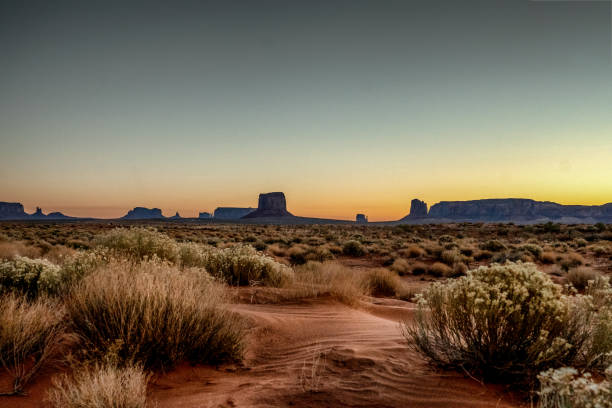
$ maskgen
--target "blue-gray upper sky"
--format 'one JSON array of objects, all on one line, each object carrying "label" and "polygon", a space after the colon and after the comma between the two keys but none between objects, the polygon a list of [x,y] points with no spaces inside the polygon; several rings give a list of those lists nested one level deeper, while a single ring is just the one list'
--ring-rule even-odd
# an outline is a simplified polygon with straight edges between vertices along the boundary
[{"label": "blue-gray upper sky", "polygon": [[173,1],[161,2],[27,1],[0,1],[0,199],[79,215],[118,216],[134,205],[155,206],[189,215],[221,205],[255,205],[258,192],[285,190],[291,212],[301,215],[352,218],[355,212],[367,212],[372,220],[404,216],[414,196],[429,201],[499,197],[525,197],[571,203],[600,203],[612,200],[612,149],[611,2],[604,1],[357,1]]}]

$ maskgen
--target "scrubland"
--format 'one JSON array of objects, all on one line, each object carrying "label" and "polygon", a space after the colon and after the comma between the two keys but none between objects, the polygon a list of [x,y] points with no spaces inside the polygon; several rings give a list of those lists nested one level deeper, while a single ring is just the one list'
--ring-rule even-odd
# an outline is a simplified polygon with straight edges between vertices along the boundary
[{"label": "scrubland", "polygon": [[[612,397],[612,227],[604,225],[569,225],[454,224],[383,227],[334,225],[288,226],[159,222],[141,223],[101,222],[29,223],[0,223],[0,363],[2,367],[0,405],[70,407],[219,406],[235,404],[250,406],[419,406],[611,407]],[[276,385],[261,391],[262,383]]]}]

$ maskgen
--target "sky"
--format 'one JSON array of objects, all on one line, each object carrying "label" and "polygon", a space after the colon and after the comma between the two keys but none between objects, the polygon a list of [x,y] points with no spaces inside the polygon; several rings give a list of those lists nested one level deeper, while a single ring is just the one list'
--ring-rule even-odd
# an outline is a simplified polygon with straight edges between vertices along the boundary
[{"label": "sky", "polygon": [[259,192],[284,191],[289,209],[295,215],[347,219],[364,212],[372,220],[395,220],[407,214],[413,197],[431,204],[440,201],[514,197],[554,201],[565,204],[601,204],[612,201],[612,1],[567,0],[403,1],[388,0],[266,1],[109,1],[105,2],[0,0],[0,201],[21,202],[29,212],[39,205],[45,212],[60,211],[73,216],[120,217],[134,206],[159,207],[167,215],[195,216],[218,206],[256,206]]}]

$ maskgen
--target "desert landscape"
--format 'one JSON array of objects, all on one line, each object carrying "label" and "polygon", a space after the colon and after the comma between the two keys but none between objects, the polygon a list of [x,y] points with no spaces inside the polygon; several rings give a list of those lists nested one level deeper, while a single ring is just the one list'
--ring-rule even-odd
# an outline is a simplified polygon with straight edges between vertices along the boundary
[{"label": "desert landscape", "polygon": [[0,0],[0,408],[612,408],[612,0],[105,0]]},{"label": "desert landscape", "polygon": [[[196,225],[170,221],[4,222],[0,226],[0,267],[3,375],[1,405],[21,407],[55,406],[106,406],[112,398],[118,406],[197,407],[262,406],[499,407],[562,406],[542,403],[542,392],[552,393],[536,379],[542,371],[569,365],[593,373],[598,394],[588,393],[606,407],[610,400],[604,373],[611,357],[612,229],[606,225],[575,225],[441,224],[388,226],[334,225]],[[548,351],[558,338],[536,345],[551,322],[542,321],[527,329],[519,318],[536,318],[528,308],[535,305],[552,314],[550,301],[571,303],[572,307],[563,310],[564,326],[554,335],[577,343],[543,361],[504,343],[484,344],[491,356],[450,356],[451,348],[477,347],[464,339],[440,338],[418,298],[433,299],[462,281],[473,286],[481,274],[515,280],[508,286],[492,281],[502,300],[513,293],[512,285],[532,292],[535,284],[547,297],[536,301],[537,292],[522,300],[518,311],[487,305],[488,322],[477,320],[482,310],[466,302],[440,304],[444,329],[466,337],[460,325],[467,324],[471,330],[494,330],[504,337],[521,328],[515,339]],[[568,376],[552,379],[549,387],[569,387],[572,383]],[[446,314],[455,312],[472,321],[460,322]],[[509,349],[519,354],[509,359]]]}]

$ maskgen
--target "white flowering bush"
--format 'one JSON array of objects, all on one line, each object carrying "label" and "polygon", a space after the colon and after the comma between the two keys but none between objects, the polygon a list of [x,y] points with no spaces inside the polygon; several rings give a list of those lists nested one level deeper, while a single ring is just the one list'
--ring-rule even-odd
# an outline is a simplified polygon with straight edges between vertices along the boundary
[{"label": "white flowering bush", "polygon": [[254,282],[259,282],[271,286],[282,286],[293,278],[293,270],[289,267],[279,263],[248,245],[238,245],[224,249],[203,246],[193,243],[179,243],[166,235],[151,229],[143,228],[133,228],[131,229],[116,229],[96,239],[97,245],[110,250],[116,255],[124,256],[137,261],[156,258],[171,262],[182,267],[194,267],[205,268],[208,273],[233,285],[248,285]]},{"label": "white flowering bush", "polygon": [[548,368],[561,365],[573,359],[585,340],[577,324],[569,324],[571,310],[561,287],[555,284],[532,264],[509,263],[505,265],[494,265],[469,271],[466,276],[442,283],[434,283],[418,298],[419,308],[416,314],[414,323],[407,322],[403,323],[403,332],[411,347],[423,353],[433,362],[442,366],[460,368],[479,374],[486,378],[521,380],[528,381],[540,372]]},{"label": "white flowering bush", "polygon": [[541,387],[539,393],[539,408],[612,408],[612,365],[605,371],[605,379],[600,381],[595,381],[593,377],[588,373],[580,375],[576,369],[569,367],[565,367],[557,369],[551,369],[541,373],[538,377]]},{"label": "white flowering bush", "polygon": [[179,250],[177,242],[165,234],[159,232],[150,228],[136,227],[131,229],[117,228],[97,237],[94,242],[98,247],[107,248],[119,255],[126,256],[135,260],[150,259],[155,257],[177,263]]},{"label": "white flowering bush", "polygon": [[35,259],[17,256],[12,260],[0,262],[0,293],[7,292],[15,292],[23,294],[32,299],[41,294],[52,295],[62,295],[68,292],[69,286],[80,280],[83,276],[92,271],[98,266],[108,261],[108,257],[102,251],[80,251],[64,260],[63,266],[57,265],[45,259]]},{"label": "white flowering bush", "polygon": [[256,251],[253,247],[246,245],[238,245],[224,249],[211,249],[202,254],[202,264],[210,274],[224,280],[230,284],[237,285],[246,285],[256,282],[261,282],[267,285],[279,287],[284,285],[293,279],[293,270],[288,266],[278,263],[273,259],[263,254]]},{"label": "white flowering bush", "polygon": [[589,337],[583,348],[584,365],[594,370],[602,371],[612,364],[612,288],[609,277],[599,277],[596,279],[588,282],[584,297],[586,300],[587,306],[581,315],[587,315],[581,318],[585,325],[585,330],[589,332]]},{"label": "white flowering bush", "polygon": [[17,292],[25,294],[30,298],[35,298],[40,291],[54,290],[59,286],[61,278],[60,267],[45,259],[32,259],[25,257],[17,256],[12,260],[0,263],[0,293],[5,292]]}]

